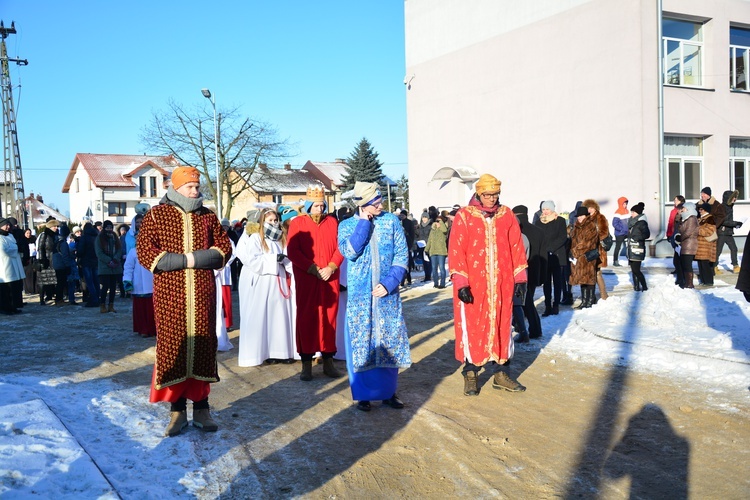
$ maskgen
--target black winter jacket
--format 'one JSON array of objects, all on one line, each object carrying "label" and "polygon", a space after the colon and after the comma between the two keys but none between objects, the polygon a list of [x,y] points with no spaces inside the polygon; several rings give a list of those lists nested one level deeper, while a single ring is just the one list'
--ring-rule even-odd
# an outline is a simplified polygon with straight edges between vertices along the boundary
[{"label": "black winter jacket", "polygon": [[98,260],[95,248],[96,242],[99,232],[94,226],[84,228],[80,241],[80,247],[77,246],[77,256],[79,264],[83,267],[96,268],[98,267]]},{"label": "black winter jacket", "polygon": [[739,225],[733,219],[733,206],[736,200],[738,193],[737,191],[728,191],[728,190],[723,193],[723,200],[722,205],[725,211],[725,218],[718,228],[718,234],[723,235],[733,235],[733,230]]}]

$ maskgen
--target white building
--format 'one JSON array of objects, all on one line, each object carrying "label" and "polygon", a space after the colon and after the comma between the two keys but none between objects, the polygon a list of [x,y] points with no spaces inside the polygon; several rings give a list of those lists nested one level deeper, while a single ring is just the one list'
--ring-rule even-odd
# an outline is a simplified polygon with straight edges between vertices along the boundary
[{"label": "white building", "polygon": [[[537,0],[522,2],[508,0],[405,0],[407,122],[411,210],[416,212],[429,205],[448,207],[455,203],[466,204],[478,175],[490,172],[502,181],[501,203],[511,206],[524,203],[532,213],[544,199],[554,200],[560,213],[572,210],[578,200],[594,197],[610,220],[620,196],[645,204],[653,236],[661,231],[675,194],[696,201],[703,186],[710,186],[719,202],[725,190],[739,189],[741,198],[735,207],[735,220],[745,220],[750,214],[750,93],[747,81],[750,47],[750,2],[743,0],[664,0],[662,10],[656,0]],[[663,110],[664,143],[661,147],[660,118]],[[664,71],[660,74],[660,47],[663,51]],[[748,223],[739,233],[747,234]]]},{"label": "white building", "polygon": [[124,222],[129,223],[135,215],[135,205],[144,202],[152,206],[156,205],[167,191],[172,170],[180,164],[171,156],[97,154],[77,153],[74,159],[62,190],[70,195],[70,217],[72,221],[80,221],[86,218],[96,221],[109,220],[116,224]]}]

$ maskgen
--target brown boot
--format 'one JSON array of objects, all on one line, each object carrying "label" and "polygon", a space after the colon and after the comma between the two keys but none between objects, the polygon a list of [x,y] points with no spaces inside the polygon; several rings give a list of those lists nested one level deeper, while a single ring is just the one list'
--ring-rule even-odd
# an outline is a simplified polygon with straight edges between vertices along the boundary
[{"label": "brown boot", "polygon": [[473,371],[467,371],[464,375],[464,395],[469,396],[476,396],[480,393],[477,385],[477,372]]},{"label": "brown boot", "polygon": [[115,311],[113,304],[109,304],[108,308],[108,312],[116,313],[116,309]]},{"label": "brown boot", "polygon": [[310,360],[304,361],[303,359],[302,364],[302,368],[300,376],[300,381],[311,381],[313,377],[312,376],[312,361]]},{"label": "brown boot", "polygon": [[602,272],[598,270],[597,275],[597,284],[600,292],[600,296],[601,300],[606,300],[608,297],[608,295]]},{"label": "brown boot", "polygon": [[184,410],[182,411],[174,411],[170,412],[170,421],[165,431],[165,436],[172,437],[180,434],[181,432],[188,424],[187,412]]},{"label": "brown boot", "polygon": [[693,279],[693,273],[692,271],[690,272],[686,272],[684,273],[685,279],[685,288],[692,289],[694,288]]},{"label": "brown boot", "polygon": [[527,389],[517,381],[511,377],[504,371],[499,371],[495,373],[493,381],[493,388],[497,389],[501,389],[512,392],[522,392]]},{"label": "brown boot", "polygon": [[100,307],[100,313],[107,313],[107,307],[103,304],[101,304]]},{"label": "brown boot", "polygon": [[218,430],[218,426],[216,422],[211,417],[209,409],[205,408],[206,409],[193,409],[193,426],[197,427],[206,432],[214,432]]},{"label": "brown boot", "polygon": [[324,358],[323,363],[323,370],[325,375],[331,378],[340,378],[342,375],[342,373],[338,371],[334,365],[333,358]]}]

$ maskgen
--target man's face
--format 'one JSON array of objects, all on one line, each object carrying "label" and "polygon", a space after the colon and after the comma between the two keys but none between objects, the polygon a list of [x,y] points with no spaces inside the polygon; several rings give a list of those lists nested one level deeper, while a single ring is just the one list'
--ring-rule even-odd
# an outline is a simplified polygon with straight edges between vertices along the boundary
[{"label": "man's face", "polygon": [[200,185],[198,182],[189,182],[176,189],[178,193],[186,197],[195,199],[200,197],[200,193],[199,189]]},{"label": "man's face", "polygon": [[2,230],[8,232],[10,231],[10,223],[7,222],[0,226],[0,230]]},{"label": "man's face", "polygon": [[382,212],[382,199],[379,199],[363,207],[362,206],[362,211],[374,217],[380,215]]},{"label": "man's face", "polygon": [[710,196],[703,192],[701,192],[701,197],[702,201],[707,202],[710,198]]},{"label": "man's face", "polygon": [[81,235],[81,231],[76,231],[74,234],[75,237],[80,237]]},{"label": "man's face", "polygon": [[142,224],[142,218],[137,218],[134,223],[135,231],[137,232],[139,231]]},{"label": "man's face", "polygon": [[325,206],[324,202],[314,202],[311,206],[310,210],[310,214],[313,215],[319,215],[323,213],[324,207]]},{"label": "man's face", "polygon": [[484,208],[491,208],[495,206],[499,198],[499,193],[482,193],[480,196],[480,202]]}]

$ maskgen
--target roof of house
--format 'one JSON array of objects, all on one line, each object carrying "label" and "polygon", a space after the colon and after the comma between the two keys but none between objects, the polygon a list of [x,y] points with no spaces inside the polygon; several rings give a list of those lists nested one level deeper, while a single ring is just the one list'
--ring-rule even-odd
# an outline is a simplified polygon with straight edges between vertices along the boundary
[{"label": "roof of house", "polygon": [[148,167],[157,169],[165,176],[169,176],[174,168],[179,167],[179,162],[172,156],[105,154],[77,153],[74,159],[62,190],[63,194],[69,192],[70,186],[79,166],[84,168],[95,186],[99,188],[131,188],[136,186],[131,177],[141,168]]},{"label": "roof of house", "polygon": [[[348,164],[344,161],[326,162],[316,162],[308,160],[303,168],[312,170],[314,175],[316,170],[326,178],[320,179],[327,188],[332,189],[332,186],[341,189],[344,185],[344,179],[347,173]],[[386,175],[383,175],[383,184],[394,186],[398,184]]]},{"label": "roof of house", "polygon": [[313,185],[320,185],[324,184],[311,173],[303,169],[292,169],[264,167],[259,164],[252,172],[248,181],[247,173],[240,173],[254,191],[260,193],[306,193],[308,186]]},{"label": "roof of house", "polygon": [[30,212],[32,222],[35,225],[41,224],[45,222],[50,215],[59,221],[67,222],[69,219],[59,212],[32,196],[28,196],[25,200],[26,208],[27,212]]}]

